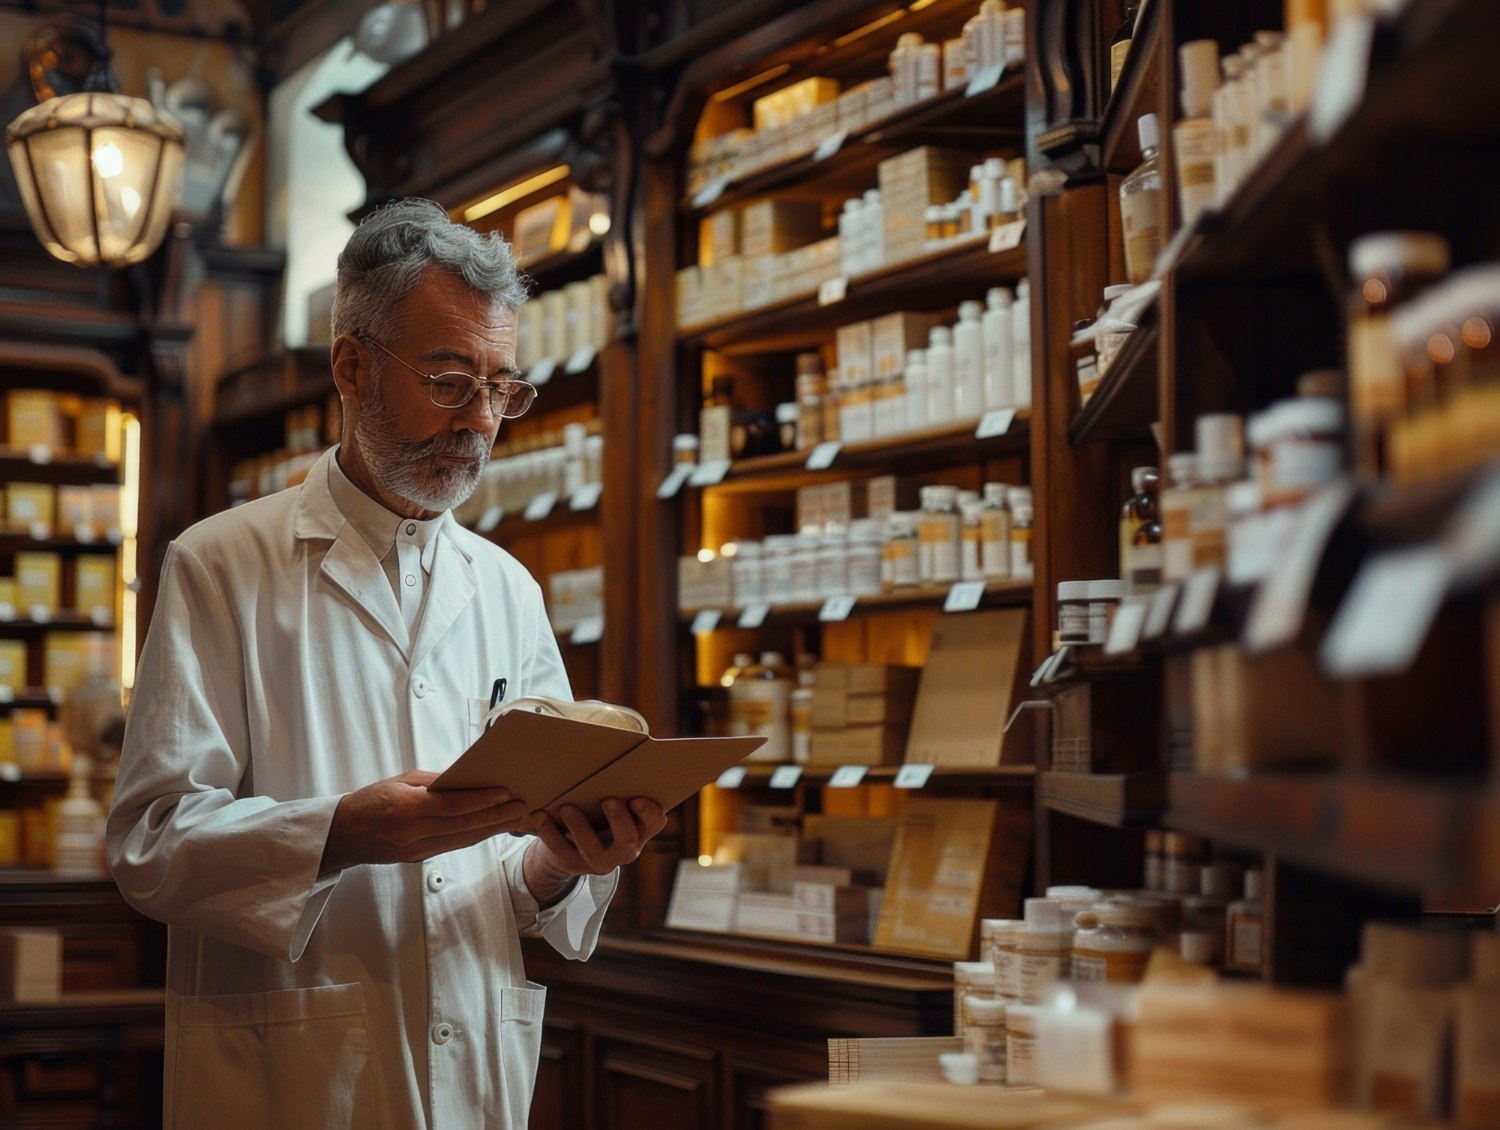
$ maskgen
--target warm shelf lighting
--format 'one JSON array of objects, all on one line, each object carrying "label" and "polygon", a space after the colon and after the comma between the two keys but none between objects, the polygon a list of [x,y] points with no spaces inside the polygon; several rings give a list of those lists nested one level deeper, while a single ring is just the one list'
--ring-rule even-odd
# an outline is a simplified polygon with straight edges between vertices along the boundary
[{"label": "warm shelf lighting", "polygon": [[164,238],[178,199],[184,161],[185,132],[178,122],[145,100],[112,93],[86,92],[52,98],[20,114],[6,130],[6,145],[27,214],[37,237],[56,259],[81,266],[126,266],[149,258]]},{"label": "warm shelf lighting", "polygon": [[609,214],[603,211],[598,211],[591,214],[588,221],[588,228],[595,236],[602,236],[608,233],[612,224]]},{"label": "warm shelf lighting", "polygon": [[711,562],[715,559],[716,555],[713,550],[707,548],[703,548],[698,551],[697,557],[699,561],[704,564]]},{"label": "warm shelf lighting", "polygon": [[705,854],[698,857],[698,862],[700,866],[705,867],[712,865],[713,861],[713,856]]},{"label": "warm shelf lighting", "polygon": [[831,48],[840,48],[890,24],[904,17],[906,13],[906,9],[898,9],[833,40]]},{"label": "warm shelf lighting", "polygon": [[467,207],[464,211],[464,222],[472,222],[496,211],[541,189],[565,179],[571,175],[571,168],[567,165],[560,165],[507,188],[477,203]]},{"label": "warm shelf lighting", "polygon": [[741,94],[783,75],[791,69],[790,64],[782,64],[757,74],[737,84],[714,93],[710,97],[710,101],[721,102],[730,100]]}]

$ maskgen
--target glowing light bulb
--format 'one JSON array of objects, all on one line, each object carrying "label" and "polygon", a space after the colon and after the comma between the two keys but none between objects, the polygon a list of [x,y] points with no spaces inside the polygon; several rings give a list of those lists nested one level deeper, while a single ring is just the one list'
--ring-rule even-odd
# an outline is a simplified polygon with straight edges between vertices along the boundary
[{"label": "glowing light bulb", "polygon": [[716,555],[712,549],[704,548],[699,550],[697,556],[699,561],[706,564],[714,560]]},{"label": "glowing light bulb", "polygon": [[589,230],[597,236],[601,236],[607,233],[611,227],[611,219],[608,213],[603,211],[599,211],[591,214],[588,221]]},{"label": "glowing light bulb", "polygon": [[705,867],[712,865],[713,861],[713,856],[706,854],[698,856],[698,862],[700,866]]},{"label": "glowing light bulb", "polygon": [[105,179],[116,177],[123,171],[124,155],[118,146],[113,141],[107,141],[92,148],[91,158],[97,173]]},{"label": "glowing light bulb", "polygon": [[133,219],[139,211],[141,204],[141,196],[135,188],[125,185],[121,190],[120,197],[122,206],[128,219]]}]

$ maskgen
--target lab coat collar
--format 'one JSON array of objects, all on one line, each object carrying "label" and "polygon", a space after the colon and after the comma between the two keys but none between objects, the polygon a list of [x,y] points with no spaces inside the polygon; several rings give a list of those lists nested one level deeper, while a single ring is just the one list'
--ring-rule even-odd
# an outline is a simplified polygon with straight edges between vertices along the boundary
[{"label": "lab coat collar", "polygon": [[468,606],[477,589],[477,576],[470,556],[461,544],[457,523],[450,510],[441,517],[442,527],[440,533],[426,549],[434,553],[424,606],[417,624],[417,634],[411,657],[411,668],[415,670]]}]

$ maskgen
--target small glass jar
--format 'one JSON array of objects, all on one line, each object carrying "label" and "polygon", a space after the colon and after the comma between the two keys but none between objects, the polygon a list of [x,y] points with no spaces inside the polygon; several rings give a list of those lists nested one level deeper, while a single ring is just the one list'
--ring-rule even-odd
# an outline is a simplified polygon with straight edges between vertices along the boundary
[{"label": "small glass jar", "polygon": [[796,535],[779,534],[767,536],[763,541],[763,602],[772,605],[790,604],[794,600],[791,571],[793,552],[797,542]]},{"label": "small glass jar", "polygon": [[1168,832],[1163,835],[1164,866],[1163,871],[1163,890],[1169,894],[1186,895],[1197,894],[1200,889],[1200,870],[1206,855],[1206,843],[1199,838],[1181,833]]},{"label": "small glass jar", "polygon": [[848,535],[841,527],[826,531],[817,538],[816,560],[817,576],[817,599],[846,595],[849,590],[848,563]]},{"label": "small glass jar", "polygon": [[920,585],[919,542],[920,512],[894,512],[888,516],[886,524],[886,537],[882,550],[882,589],[887,591]]},{"label": "small glass jar", "polygon": [[1150,907],[1138,903],[1118,901],[1106,903],[1077,915],[1072,957],[1072,976],[1074,981],[1137,983],[1143,978],[1151,952],[1160,942],[1154,914]]},{"label": "small glass jar", "polygon": [[1010,578],[1010,514],[1005,502],[1007,487],[1005,483],[992,482],[983,484],[983,507],[981,517],[981,568],[985,581],[1002,580]]},{"label": "small glass jar", "polygon": [[734,605],[740,608],[765,602],[765,564],[763,545],[758,541],[739,541],[734,544],[734,551],[731,557],[731,574]]},{"label": "small glass jar", "polygon": [[974,962],[955,962],[953,966],[954,988],[954,1035],[962,1037],[968,1024],[966,1005],[968,1000],[978,998],[998,1000],[995,967],[987,961]]},{"label": "small glass jar", "polygon": [[977,496],[970,499],[961,499],[959,504],[962,524],[961,539],[960,578],[966,582],[982,582],[984,578],[982,559],[983,504]]},{"label": "small glass jar", "polygon": [[1091,642],[1090,629],[1090,606],[1091,582],[1086,581],[1059,582],[1057,591],[1058,609],[1057,638],[1058,646],[1087,645]]},{"label": "small glass jar", "polygon": [[1101,645],[1106,642],[1125,591],[1125,583],[1120,580],[1097,580],[1089,582],[1089,644]]},{"label": "small glass jar", "polygon": [[1006,1005],[1002,1000],[971,995],[965,998],[965,1026],[963,1032],[965,1050],[978,1060],[979,1079],[981,1083],[1004,1084],[1007,1080],[1007,1048]]},{"label": "small glass jar", "polygon": [[777,448],[782,451],[790,451],[798,448],[798,428],[800,411],[798,403],[794,401],[777,404],[775,411]]},{"label": "small glass jar", "polygon": [[1226,909],[1225,970],[1258,976],[1263,970],[1263,908],[1261,898],[1262,872],[1251,869],[1244,873],[1243,898],[1230,904]]},{"label": "small glass jar", "polygon": [[847,553],[847,592],[855,597],[879,594],[883,587],[883,551],[885,538],[883,524],[879,519],[866,519],[851,521],[848,532]]},{"label": "small glass jar", "polygon": [[1311,493],[1337,478],[1342,471],[1344,444],[1344,405],[1336,400],[1317,398],[1298,398],[1278,402],[1269,409],[1271,422],[1267,428],[1261,482],[1263,505],[1268,508],[1298,504]]},{"label": "small glass jar", "polygon": [[696,465],[699,451],[699,437],[692,433],[681,433],[674,436],[672,442],[673,465]]},{"label": "small glass jar", "polygon": [[944,485],[931,485],[920,488],[922,515],[919,536],[919,571],[922,583],[951,584],[959,579],[961,543],[960,520],[956,504],[957,488]]}]

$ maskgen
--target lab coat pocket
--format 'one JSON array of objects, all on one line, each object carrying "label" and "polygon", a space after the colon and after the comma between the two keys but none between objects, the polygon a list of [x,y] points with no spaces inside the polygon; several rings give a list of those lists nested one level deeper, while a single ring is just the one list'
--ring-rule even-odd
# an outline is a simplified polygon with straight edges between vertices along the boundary
[{"label": "lab coat pocket", "polygon": [[499,1041],[506,1100],[512,1127],[522,1127],[526,1125],[540,1057],[543,1032],[543,1018],[546,989],[529,981],[526,987],[505,987],[502,991]]},{"label": "lab coat pocket", "polygon": [[185,997],[180,999],[169,1130],[199,1130],[210,1125],[219,1130],[279,1130],[292,1126],[368,1130],[375,1125],[373,1080],[363,987],[356,983],[263,993]]},{"label": "lab coat pocket", "polygon": [[469,740],[471,744],[484,734],[486,717],[489,710],[489,705],[487,699],[468,699],[470,729]]}]

